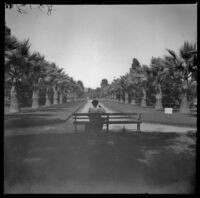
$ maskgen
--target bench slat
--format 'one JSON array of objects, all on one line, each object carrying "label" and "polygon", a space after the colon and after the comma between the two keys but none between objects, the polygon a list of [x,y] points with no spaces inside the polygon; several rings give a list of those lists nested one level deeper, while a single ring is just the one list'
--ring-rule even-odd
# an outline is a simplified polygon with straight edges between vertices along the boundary
[{"label": "bench slat", "polygon": [[[109,120],[116,119],[139,119],[135,117],[128,117],[130,116],[122,117],[110,117],[109,115]],[[76,117],[76,120],[82,120],[87,119],[87,120],[90,118],[86,117]],[[107,118],[105,117],[101,116],[103,117],[101,118]],[[74,119],[75,119],[75,118],[74,117]]]},{"label": "bench slat", "polygon": [[[112,124],[123,124],[138,123],[142,123],[142,121],[138,120],[132,120],[130,121],[110,121],[107,123]],[[75,123],[78,124],[86,124],[91,122],[88,121],[77,121],[72,123],[75,124]],[[103,124],[107,124],[106,120]]]},{"label": "bench slat", "polygon": [[[138,113],[103,113],[100,115],[106,115],[104,116],[109,115],[109,116],[112,115],[120,115],[118,116],[125,115],[138,115]],[[88,113],[75,113],[72,115],[77,116],[88,116]],[[95,114],[95,113],[94,112],[94,114]]]}]

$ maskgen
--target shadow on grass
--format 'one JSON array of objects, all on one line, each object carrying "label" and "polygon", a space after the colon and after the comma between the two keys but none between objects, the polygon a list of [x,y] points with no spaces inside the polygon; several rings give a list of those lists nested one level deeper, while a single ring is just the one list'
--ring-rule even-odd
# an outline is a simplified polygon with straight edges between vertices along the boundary
[{"label": "shadow on grass", "polygon": [[188,113],[190,114],[185,114],[191,117],[197,117],[197,113]]},{"label": "shadow on grass", "polygon": [[33,117],[46,116],[50,116],[53,114],[47,113],[42,113],[36,112],[38,113],[34,112],[30,113],[29,111],[29,113],[17,114],[9,114],[4,116],[5,121],[6,120],[11,119],[23,119],[29,117]]},{"label": "shadow on grass", "polygon": [[46,109],[45,108],[43,109],[38,110],[41,112],[53,112],[51,113],[58,112],[64,112],[68,110],[66,109],[73,109],[73,107],[64,107],[60,108],[50,108]]},{"label": "shadow on grass", "polygon": [[94,180],[98,182],[104,181],[123,182],[136,182],[142,178],[148,183],[152,185],[159,185],[172,183],[177,179],[182,180],[187,179],[191,182],[189,178],[193,176],[195,160],[189,155],[177,154],[171,151],[165,150],[166,147],[172,145],[171,141],[180,136],[179,134],[173,133],[114,133],[105,133],[93,134],[89,133],[59,134],[37,135],[21,136],[5,138],[4,145],[4,150],[5,180],[11,185],[23,183],[34,184],[32,183],[45,181],[48,182],[50,178],[56,181],[66,181],[72,179],[81,182],[90,181]]},{"label": "shadow on grass", "polygon": [[41,115],[39,114],[35,115],[30,115],[32,116],[23,115],[18,115],[16,119],[12,119],[6,120],[4,122],[4,128],[7,129],[14,129],[31,127],[35,127],[49,125],[53,125],[63,123],[67,121],[63,119],[44,118],[40,117]]}]

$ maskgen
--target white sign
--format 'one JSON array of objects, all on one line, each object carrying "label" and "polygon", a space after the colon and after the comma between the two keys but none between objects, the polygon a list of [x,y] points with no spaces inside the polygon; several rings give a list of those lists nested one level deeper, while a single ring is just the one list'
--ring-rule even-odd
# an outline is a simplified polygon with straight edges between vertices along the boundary
[{"label": "white sign", "polygon": [[165,108],[165,114],[172,114],[173,109],[171,108]]}]

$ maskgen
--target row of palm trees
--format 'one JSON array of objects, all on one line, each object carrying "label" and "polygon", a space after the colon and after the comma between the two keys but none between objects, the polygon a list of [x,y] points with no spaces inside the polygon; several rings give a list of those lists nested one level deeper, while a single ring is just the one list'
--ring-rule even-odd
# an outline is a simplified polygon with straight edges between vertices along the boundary
[{"label": "row of palm trees", "polygon": [[163,109],[163,103],[165,107],[171,107],[172,102],[175,105],[179,103],[179,111],[182,113],[190,113],[189,103],[190,97],[196,98],[197,78],[197,53],[196,44],[192,44],[186,41],[179,51],[178,56],[173,50],[167,49],[168,54],[163,58],[157,57],[152,57],[151,62],[149,66],[145,65],[141,65],[135,57],[133,60],[133,62],[129,72],[119,78],[113,80],[111,83],[96,90],[99,94],[101,89],[102,96],[115,101],[134,104],[139,101],[140,105],[143,107],[147,106],[147,102],[155,100],[155,109]]},{"label": "row of palm trees", "polygon": [[67,102],[72,100],[76,100],[76,98],[82,96],[84,92],[84,87],[81,81],[76,81],[65,73],[62,68],[60,68],[54,63],[48,61],[38,52],[30,53],[30,44],[29,40],[20,41],[12,35],[10,29],[5,25],[5,81],[6,87],[10,92],[10,112],[19,112],[20,110],[19,99],[21,94],[21,87],[26,83],[30,89],[32,93],[32,108],[38,108],[40,99],[41,91],[45,92],[45,106],[51,105],[51,95],[53,95],[53,104],[63,103],[63,98],[67,98]]}]

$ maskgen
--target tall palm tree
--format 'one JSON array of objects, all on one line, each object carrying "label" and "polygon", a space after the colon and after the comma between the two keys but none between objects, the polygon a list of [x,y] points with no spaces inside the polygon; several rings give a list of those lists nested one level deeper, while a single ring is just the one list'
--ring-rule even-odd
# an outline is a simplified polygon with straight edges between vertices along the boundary
[{"label": "tall palm tree", "polygon": [[[58,104],[58,90],[59,92],[58,83],[59,82],[61,75],[62,77],[62,71],[63,69],[58,68],[58,66],[54,63],[50,63],[50,65],[49,65],[47,74],[46,79],[45,78],[46,84],[50,85],[48,87],[48,91],[53,90],[53,104]],[[47,93],[48,95],[48,92]]]},{"label": "tall palm tree", "polygon": [[70,78],[70,85],[69,83],[70,87],[69,85],[68,96],[68,101],[70,102],[74,101],[75,94],[74,94],[76,90],[77,86],[74,79],[71,77]]},{"label": "tall palm tree", "polygon": [[76,84],[77,84],[77,97],[80,97],[78,98],[83,97],[84,93],[84,86],[82,81],[78,80]]},{"label": "tall palm tree", "polygon": [[130,79],[128,74],[127,74],[123,76],[121,76],[120,81],[121,86],[123,89],[124,101],[127,105],[129,102],[129,95],[132,90],[132,83]]},{"label": "tall palm tree", "polygon": [[122,99],[121,93],[122,91],[121,83],[119,78],[115,79],[114,78],[113,85],[113,90],[116,96],[115,98],[120,102]]},{"label": "tall palm tree", "polygon": [[101,85],[102,95],[104,98],[106,94],[104,93],[106,88],[108,85],[108,80],[104,78],[104,79],[101,80],[101,84],[99,85]]},{"label": "tall palm tree", "polygon": [[165,60],[166,63],[173,71],[178,73],[178,75],[180,75],[182,79],[182,92],[180,110],[178,110],[182,113],[188,113],[190,112],[188,100],[188,96],[189,84],[191,81],[196,80],[197,67],[197,63],[196,44],[192,44],[188,42],[184,42],[183,46],[181,47],[179,51],[179,55],[176,54],[173,50],[167,49],[167,50],[170,55],[171,56],[166,57]]},{"label": "tall palm tree", "polygon": [[140,76],[140,86],[142,90],[142,95],[143,93],[141,104],[142,107],[146,107],[147,106],[146,102],[147,98],[147,83],[149,78],[150,72],[150,68],[148,66],[144,65],[142,67],[142,72]]},{"label": "tall palm tree", "polygon": [[45,69],[44,64],[45,66],[45,61],[44,56],[41,56],[39,52],[35,52],[30,56],[29,60],[29,63],[31,66],[29,73],[30,76],[29,77],[32,83],[33,88],[32,99],[32,108],[38,108],[39,106],[39,99],[40,97],[39,92],[45,76]]},{"label": "tall palm tree", "polygon": [[131,104],[135,104],[136,97],[137,95],[140,91],[140,83],[142,72],[142,68],[140,62],[136,59],[138,58],[133,58],[132,64],[130,69],[129,70],[128,78],[130,82],[129,85],[130,83],[129,89],[130,87],[131,97]]},{"label": "tall palm tree", "polygon": [[59,103],[62,104],[63,104],[63,99],[66,87],[67,87],[70,82],[69,76],[63,73],[61,73],[59,80],[57,82],[59,93]]},{"label": "tall palm tree", "polygon": [[54,84],[54,80],[53,82],[54,77],[56,74],[55,65],[51,63],[46,61],[45,68],[45,76],[43,81],[43,85],[46,90],[46,94],[45,98],[46,98],[45,102],[45,106],[50,106],[51,104],[51,100],[50,96],[53,91],[53,88],[52,88]]},{"label": "tall palm tree", "polygon": [[136,92],[137,94],[140,90],[140,81],[142,76],[143,76],[142,72],[141,67],[136,67],[138,68],[131,68],[130,71],[128,75],[129,83],[129,87],[131,94],[131,104],[135,104],[136,100],[135,102],[136,98]]},{"label": "tall palm tree", "polygon": [[117,88],[115,84],[115,81],[112,81],[110,85],[110,90],[111,98],[115,103],[116,101],[116,99],[117,97],[116,98]]},{"label": "tall palm tree", "polygon": [[152,57],[151,62],[151,75],[155,89],[156,93],[156,100],[155,109],[161,109],[163,108],[162,103],[162,99],[163,95],[162,90],[162,83],[165,79],[165,77],[168,72],[168,68],[166,67],[165,66],[163,59],[159,58]]},{"label": "tall palm tree", "polygon": [[8,77],[6,80],[10,81],[12,85],[11,84],[11,89],[10,93],[11,97],[10,106],[10,111],[11,113],[18,112],[20,111],[19,102],[19,90],[20,84],[26,76],[26,73],[28,69],[29,53],[30,46],[29,41],[30,40],[26,40],[22,42],[15,40],[14,42],[16,46],[15,48],[11,50],[7,48],[5,52],[5,73],[6,71]]}]

